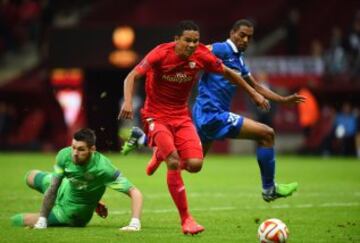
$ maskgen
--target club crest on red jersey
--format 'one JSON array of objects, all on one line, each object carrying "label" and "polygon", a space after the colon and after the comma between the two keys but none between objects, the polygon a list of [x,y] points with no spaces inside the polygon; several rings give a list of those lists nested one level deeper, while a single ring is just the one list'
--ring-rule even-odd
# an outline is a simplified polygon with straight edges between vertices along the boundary
[{"label": "club crest on red jersey", "polygon": [[155,127],[155,123],[153,122],[152,121],[149,125],[149,129],[150,131],[154,131]]},{"label": "club crest on red jersey", "polygon": [[189,66],[192,70],[193,69],[196,67],[196,63],[192,61],[190,63],[189,61]]}]

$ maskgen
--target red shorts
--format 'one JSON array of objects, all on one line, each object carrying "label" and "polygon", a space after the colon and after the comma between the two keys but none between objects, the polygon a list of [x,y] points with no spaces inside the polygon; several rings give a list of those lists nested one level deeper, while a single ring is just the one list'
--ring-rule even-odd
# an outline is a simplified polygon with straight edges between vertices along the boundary
[{"label": "red shorts", "polygon": [[192,158],[203,159],[203,154],[201,142],[199,137],[194,126],[190,117],[186,116],[171,120],[157,119],[145,119],[143,123],[146,125],[144,127],[147,134],[148,142],[149,147],[158,147],[158,156],[163,159],[166,159],[172,152],[177,151],[181,159],[183,160]]}]

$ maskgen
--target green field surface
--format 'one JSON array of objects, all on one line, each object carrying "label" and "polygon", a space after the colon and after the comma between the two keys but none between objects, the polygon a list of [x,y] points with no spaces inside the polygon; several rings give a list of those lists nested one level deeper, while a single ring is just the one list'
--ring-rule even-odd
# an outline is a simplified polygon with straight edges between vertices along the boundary
[{"label": "green field surface", "polygon": [[103,198],[109,209],[108,219],[101,219],[96,214],[86,228],[49,228],[45,230],[34,230],[11,226],[10,217],[19,212],[39,212],[42,199],[42,195],[26,186],[24,182],[24,174],[31,169],[52,170],[55,155],[47,153],[0,153],[0,242],[149,242],[163,242],[167,243],[194,242],[219,243],[230,242],[257,242],[257,230],[260,223],[267,218],[278,218],[286,223],[290,231],[289,242],[328,242],[360,242],[360,160],[337,157],[331,158],[287,156],[279,156],[277,160],[277,179],[278,183],[295,181],[299,182],[299,189],[292,197],[277,200],[271,203],[264,202],[261,197],[261,187],[259,171],[255,156],[211,155],[207,156],[202,172],[195,174],[183,173],[191,212],[196,220],[207,228],[203,233],[193,236],[184,236],[181,232],[178,214],[168,192],[166,184],[166,171],[164,163],[153,176],[146,176],[145,167],[151,154],[135,154],[125,157],[115,154],[108,154],[114,164],[144,193],[144,207],[142,221],[142,232],[120,232],[118,228],[127,224],[130,217],[130,199],[124,195],[108,189]]}]

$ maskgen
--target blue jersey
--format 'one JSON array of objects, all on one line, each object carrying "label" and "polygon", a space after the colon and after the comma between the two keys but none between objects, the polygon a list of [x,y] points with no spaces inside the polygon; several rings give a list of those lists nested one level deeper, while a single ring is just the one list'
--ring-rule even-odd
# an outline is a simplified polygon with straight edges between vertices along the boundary
[{"label": "blue jersey", "polygon": [[[231,83],[226,79],[222,76],[214,73],[204,73],[199,83],[198,88],[198,95],[196,99],[196,103],[205,110],[214,110],[229,111],[232,99],[236,90],[237,86]],[[238,51],[238,50],[232,41],[228,39],[227,41],[219,43],[212,44],[212,51],[217,57],[223,61],[224,65],[236,71],[244,77],[250,75],[249,68],[244,64],[242,53]]]},{"label": "blue jersey", "polygon": [[[198,95],[192,110],[193,120],[198,133],[202,142],[205,143],[214,140],[229,138],[234,138],[238,136],[240,130],[244,120],[242,116],[230,112],[231,102],[236,90],[237,86],[231,83],[222,76],[214,73],[204,73],[199,83],[198,90]],[[244,63],[242,55],[231,40],[226,40],[228,41],[212,44],[212,52],[228,67],[236,71],[244,77],[250,75],[249,69]]]}]

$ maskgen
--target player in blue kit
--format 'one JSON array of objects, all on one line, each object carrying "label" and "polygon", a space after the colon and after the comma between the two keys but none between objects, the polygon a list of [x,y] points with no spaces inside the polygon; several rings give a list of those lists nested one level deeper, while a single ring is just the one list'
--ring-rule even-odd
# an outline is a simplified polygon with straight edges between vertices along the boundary
[{"label": "player in blue kit", "polygon": [[[297,188],[297,183],[283,184],[276,185],[274,180],[275,172],[275,159],[274,144],[275,134],[273,129],[266,125],[234,113],[230,112],[230,106],[236,90],[236,86],[232,85],[229,81],[214,73],[204,73],[199,83],[198,94],[193,109],[193,120],[202,142],[204,155],[208,152],[214,140],[218,140],[226,138],[237,139],[248,139],[255,140],[257,144],[256,154],[261,174],[263,191],[262,196],[265,201],[271,201],[279,197],[285,197],[291,195]],[[251,74],[243,59],[243,54],[253,36],[254,30],[253,24],[247,20],[243,19],[236,21],[230,32],[230,38],[223,42],[213,44],[209,47],[214,54],[223,61],[225,65],[237,71],[255,90],[266,98],[275,102],[287,104],[293,104],[304,102],[305,98],[297,94],[293,94],[285,97],[278,95],[260,84]]]},{"label": "player in blue kit", "polygon": [[[198,133],[201,139],[204,155],[208,152],[214,140],[220,140],[225,138],[238,139],[249,139],[257,141],[257,147],[256,154],[261,174],[263,192],[262,193],[263,199],[268,202],[276,199],[280,197],[287,197],[297,190],[298,185],[296,182],[288,184],[275,184],[275,159],[274,144],[275,134],[273,129],[266,125],[234,113],[230,112],[230,106],[237,87],[221,76],[214,73],[204,73],[199,83],[198,94],[193,109],[193,119]],[[232,69],[237,71],[255,90],[266,98],[275,102],[286,104],[293,104],[300,103],[305,101],[305,97],[295,94],[283,97],[277,94],[260,84],[251,74],[243,59],[243,54],[253,36],[254,30],[253,24],[247,20],[244,19],[236,21],[230,32],[230,38],[223,42],[213,44],[208,47],[216,56],[222,60],[225,65]],[[144,136],[138,128],[133,128],[132,133],[129,139],[125,144],[123,148],[123,153],[125,154],[134,149],[139,144],[144,143]]]}]

